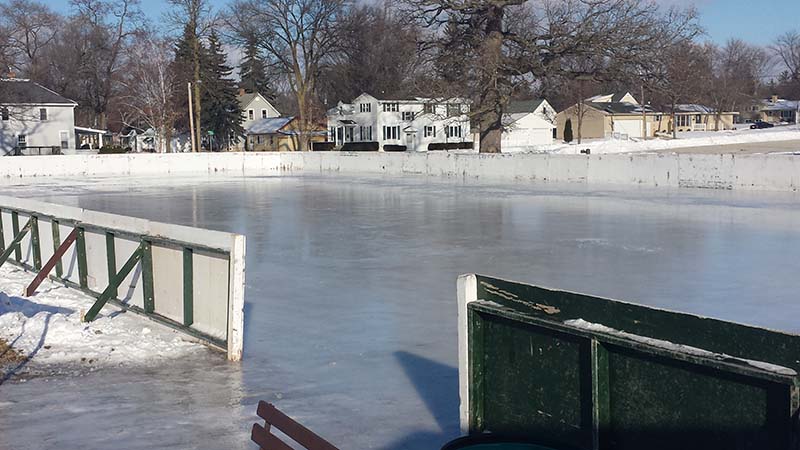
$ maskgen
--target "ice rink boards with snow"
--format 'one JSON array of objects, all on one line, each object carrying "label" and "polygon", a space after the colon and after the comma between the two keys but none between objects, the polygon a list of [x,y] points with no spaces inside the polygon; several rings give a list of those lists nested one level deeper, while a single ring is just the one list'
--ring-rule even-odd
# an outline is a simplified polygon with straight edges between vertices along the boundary
[{"label": "ice rink boards with snow", "polygon": [[78,376],[54,375],[0,384],[0,449],[77,448],[148,448],[250,449],[249,433],[258,399],[268,400],[343,449],[436,449],[458,434],[456,275],[474,272],[800,333],[797,256],[800,252],[800,193],[614,188],[591,185],[496,184],[410,177],[331,176],[122,178],[14,181],[0,185],[3,193],[161,221],[245,234],[248,244],[244,359],[241,364],[226,363],[222,356],[204,352],[121,369],[107,368]]}]

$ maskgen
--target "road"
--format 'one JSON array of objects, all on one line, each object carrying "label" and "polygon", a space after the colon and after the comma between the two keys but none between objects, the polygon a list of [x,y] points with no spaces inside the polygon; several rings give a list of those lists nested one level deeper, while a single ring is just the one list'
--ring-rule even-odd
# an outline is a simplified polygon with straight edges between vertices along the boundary
[{"label": "road", "polygon": [[731,153],[738,154],[782,153],[789,152],[796,152],[800,153],[800,140],[790,140],[786,141],[780,141],[732,144],[716,145],[693,147],[675,148],[657,151],[660,153],[679,153],[702,154],[727,154]]}]

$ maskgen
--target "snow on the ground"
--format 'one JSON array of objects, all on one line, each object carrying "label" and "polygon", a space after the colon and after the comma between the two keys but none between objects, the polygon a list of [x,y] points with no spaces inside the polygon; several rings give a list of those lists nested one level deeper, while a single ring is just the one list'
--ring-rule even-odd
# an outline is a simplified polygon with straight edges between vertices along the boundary
[{"label": "snow on the ground", "polygon": [[584,140],[580,145],[574,141],[568,144],[564,143],[557,143],[529,148],[530,152],[562,154],[578,154],[583,150],[590,149],[592,154],[603,154],[659,151],[679,148],[780,141],[800,140],[800,127],[792,125],[793,126],[781,126],[769,129],[753,130],[746,128],[736,130],[697,132],[679,133],[678,139],[659,138],[648,140],[632,139],[628,140],[614,139],[604,139]]},{"label": "snow on the ground", "polygon": [[65,287],[49,280],[44,281],[34,296],[26,297],[20,295],[36,274],[8,264],[0,268],[0,336],[30,360],[25,366],[32,367],[79,367],[91,370],[103,367],[127,365],[144,365],[191,354],[205,349],[201,344],[185,340],[176,332],[133,313],[125,313],[113,306],[106,305],[92,323],[81,322],[81,315],[90,308],[95,299],[79,291]]}]

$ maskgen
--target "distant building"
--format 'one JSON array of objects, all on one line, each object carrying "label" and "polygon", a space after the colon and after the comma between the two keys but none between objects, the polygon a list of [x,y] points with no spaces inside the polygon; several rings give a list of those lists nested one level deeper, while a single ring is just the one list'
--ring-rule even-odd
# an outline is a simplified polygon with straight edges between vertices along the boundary
[{"label": "distant building", "polygon": [[630,92],[620,92],[622,93],[598,95],[587,99],[581,104],[576,104],[558,113],[556,117],[557,138],[563,141],[565,129],[569,120],[574,140],[578,138],[578,127],[580,123],[582,139],[599,139],[612,137],[629,138],[641,138],[645,132],[648,137],[654,136],[661,128],[661,124],[664,119],[663,114],[656,111],[647,105],[640,105]]},{"label": "distant building", "polygon": [[[299,150],[300,140],[302,133],[295,126],[296,119],[293,117],[275,117],[255,120],[245,124],[246,140],[246,151],[295,151]],[[309,134],[308,141],[312,146],[314,142],[325,142],[327,135],[324,126],[320,126],[311,132],[305,131]]]},{"label": "distant building", "polygon": [[758,120],[775,124],[778,123],[788,123],[795,124],[800,123],[800,100],[790,100],[782,99],[777,96],[772,96],[771,98],[761,100],[750,108],[750,110],[743,114],[746,122],[752,122]]},{"label": "distant building", "polygon": [[394,146],[393,149],[405,149],[409,151],[427,151],[431,144],[448,143],[465,148],[472,145],[469,116],[469,104],[466,100],[457,98],[445,99],[416,98],[412,99],[379,99],[363,92],[349,104],[341,103],[327,112],[328,139],[338,147],[351,142],[377,142],[379,150],[385,150],[387,146]]},{"label": "distant building", "polygon": [[32,81],[25,79],[6,78],[0,80],[0,156],[11,154],[17,149],[23,154],[49,153],[52,148],[63,153],[70,153],[75,151],[75,132],[74,109],[78,104]]},{"label": "distant building", "polygon": [[247,131],[253,123],[264,119],[279,118],[281,114],[264,96],[259,93],[249,93],[240,88],[238,96],[239,103],[243,114],[241,125],[245,131],[246,135],[245,140],[239,140],[234,147],[239,150],[246,150],[245,142],[250,141],[247,137]]},{"label": "distant building", "polygon": [[555,136],[555,125],[556,113],[550,104],[544,99],[523,101],[514,101],[509,104],[503,119],[504,130],[502,134],[501,147],[503,151],[524,151],[537,146],[551,144]]},{"label": "distant building", "polygon": [[[724,111],[718,115],[716,110],[707,106],[698,104],[679,104],[675,106],[675,119],[678,132],[699,131],[710,131],[733,130],[739,112],[730,112]],[[669,121],[666,128],[661,131],[672,132],[670,114],[665,114]]]}]

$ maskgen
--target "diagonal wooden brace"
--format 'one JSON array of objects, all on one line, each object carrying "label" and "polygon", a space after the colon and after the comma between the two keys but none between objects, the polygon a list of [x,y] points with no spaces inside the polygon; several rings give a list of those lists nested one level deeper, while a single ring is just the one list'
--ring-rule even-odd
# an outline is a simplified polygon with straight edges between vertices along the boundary
[{"label": "diagonal wooden brace", "polygon": [[145,243],[142,243],[133,253],[117,274],[109,281],[109,284],[83,318],[84,322],[92,322],[101,309],[108,301],[117,290],[119,286],[131,271],[142,258],[144,254]]},{"label": "diagonal wooden brace", "polygon": [[32,223],[32,219],[29,219],[25,225],[17,234],[9,245],[9,246],[0,256],[0,266],[2,266],[19,245],[27,233],[31,229]]},{"label": "diagonal wooden brace", "polygon": [[32,296],[43,280],[48,276],[50,272],[57,264],[72,244],[76,240],[78,233],[78,229],[74,228],[71,232],[55,251],[53,255],[46,263],[26,289],[25,296]]}]

